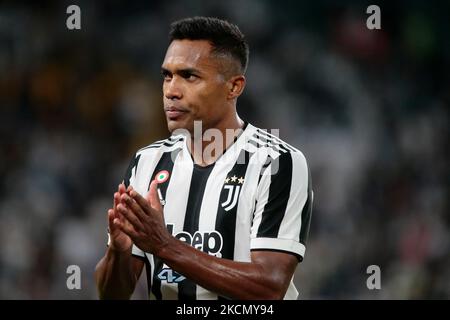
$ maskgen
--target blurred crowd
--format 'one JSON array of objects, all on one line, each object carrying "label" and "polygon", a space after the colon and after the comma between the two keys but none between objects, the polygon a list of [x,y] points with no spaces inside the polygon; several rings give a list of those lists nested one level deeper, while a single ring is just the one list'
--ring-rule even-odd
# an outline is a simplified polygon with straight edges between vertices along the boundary
[{"label": "blurred crowd", "polygon": [[[112,196],[135,150],[168,136],[162,105],[160,65],[166,51],[168,26],[173,20],[194,15],[209,15],[227,19],[237,24],[248,38],[251,52],[245,94],[237,101],[240,116],[261,128],[280,129],[280,137],[302,150],[310,166],[315,194],[312,221],[305,259],[298,267],[295,278],[302,299],[450,299],[449,121],[450,105],[450,44],[448,40],[450,4],[432,5],[413,1],[405,4],[380,3],[382,30],[367,30],[367,4],[351,1],[340,5],[327,1],[300,3],[296,1],[145,1],[139,2],[109,1],[103,2],[81,1],[1,2],[0,10],[0,299],[97,299],[93,270],[106,249],[106,213],[112,202]],[[77,3],[81,9],[82,30],[66,29],[66,7]],[[66,285],[68,265],[78,265],[81,269],[81,290],[69,290]],[[369,290],[366,285],[369,265],[378,265],[381,271],[381,290]],[[146,298],[146,282],[141,281],[133,299]]]}]

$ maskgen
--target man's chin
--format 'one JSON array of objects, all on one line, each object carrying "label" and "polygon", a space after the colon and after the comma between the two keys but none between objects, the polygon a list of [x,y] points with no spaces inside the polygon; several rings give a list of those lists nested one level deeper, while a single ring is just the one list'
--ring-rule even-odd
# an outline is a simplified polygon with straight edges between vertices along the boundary
[{"label": "man's chin", "polygon": [[176,131],[189,131],[189,125],[184,121],[176,121],[167,119],[167,123],[168,131],[172,134]]}]

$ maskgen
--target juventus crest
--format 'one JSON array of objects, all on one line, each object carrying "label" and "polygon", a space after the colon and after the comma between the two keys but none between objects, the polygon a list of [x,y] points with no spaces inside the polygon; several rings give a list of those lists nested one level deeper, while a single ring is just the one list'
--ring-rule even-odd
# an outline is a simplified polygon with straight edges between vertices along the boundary
[{"label": "juventus crest", "polygon": [[243,184],[245,179],[243,177],[239,177],[239,178],[235,175],[231,176],[233,177],[226,177],[225,182],[224,189],[228,191],[228,193],[225,201],[221,203],[222,208],[226,211],[233,209],[236,205],[238,201],[239,196],[242,185]]}]

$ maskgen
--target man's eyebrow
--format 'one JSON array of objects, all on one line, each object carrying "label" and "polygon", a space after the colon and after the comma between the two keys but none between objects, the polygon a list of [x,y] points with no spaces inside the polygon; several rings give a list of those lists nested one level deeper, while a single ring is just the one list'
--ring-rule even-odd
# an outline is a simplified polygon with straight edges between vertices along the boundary
[{"label": "man's eyebrow", "polygon": [[203,73],[198,69],[194,68],[189,68],[175,69],[174,72],[171,71],[163,67],[161,67],[161,73],[166,74],[171,74],[176,73],[174,74],[179,74],[184,73],[182,74],[190,73],[195,74],[199,74]]}]

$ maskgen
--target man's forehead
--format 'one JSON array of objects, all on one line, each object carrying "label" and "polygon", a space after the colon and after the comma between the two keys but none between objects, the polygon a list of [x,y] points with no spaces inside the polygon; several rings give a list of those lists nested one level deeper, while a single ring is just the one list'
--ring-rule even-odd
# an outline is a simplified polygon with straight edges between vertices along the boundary
[{"label": "man's forehead", "polygon": [[212,46],[208,41],[204,40],[190,40],[185,39],[181,40],[176,40],[172,41],[167,50],[165,58],[163,62],[163,67],[167,68],[172,67],[194,67],[198,68],[202,67],[211,67],[215,65],[214,60],[215,59],[211,59],[211,54]]}]

